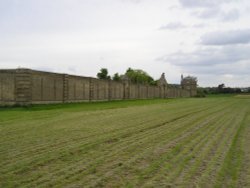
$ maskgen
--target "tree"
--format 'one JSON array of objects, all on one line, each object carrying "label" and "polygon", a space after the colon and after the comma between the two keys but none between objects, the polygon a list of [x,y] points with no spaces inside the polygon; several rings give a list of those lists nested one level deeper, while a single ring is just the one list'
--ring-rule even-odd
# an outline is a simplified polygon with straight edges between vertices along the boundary
[{"label": "tree", "polygon": [[120,77],[119,73],[115,73],[113,77],[111,78],[115,81],[120,81],[121,79],[121,75]]},{"label": "tree", "polygon": [[225,84],[223,83],[218,85],[218,89],[221,90],[224,88],[225,88]]},{"label": "tree", "polygon": [[223,93],[225,90],[225,84],[223,83],[221,84],[219,84],[217,90],[218,88],[218,93]]},{"label": "tree", "polygon": [[138,69],[136,69],[128,68],[125,74],[130,80],[131,82],[139,84],[149,84],[154,85],[155,83],[154,79],[150,76],[145,71]]},{"label": "tree", "polygon": [[101,68],[99,73],[97,73],[97,77],[100,79],[104,79],[109,80],[111,79],[109,75],[108,74],[108,69],[106,68]]},{"label": "tree", "polygon": [[198,86],[197,91],[196,97],[206,97],[206,93],[204,92],[207,91],[203,89],[205,88],[201,88],[199,87]]}]

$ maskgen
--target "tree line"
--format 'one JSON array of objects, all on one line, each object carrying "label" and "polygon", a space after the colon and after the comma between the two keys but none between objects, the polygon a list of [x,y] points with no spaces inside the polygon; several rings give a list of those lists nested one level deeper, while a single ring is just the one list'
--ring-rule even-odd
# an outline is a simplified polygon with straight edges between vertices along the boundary
[{"label": "tree line", "polygon": [[246,93],[250,93],[250,88],[238,88],[226,87],[224,83],[220,84],[216,87],[211,87],[199,88],[199,90],[200,90],[205,94],[229,94]]},{"label": "tree line", "polygon": [[159,80],[154,80],[148,73],[140,69],[136,69],[128,68],[125,73],[120,75],[119,73],[116,73],[112,76],[109,75],[108,70],[107,68],[101,68],[99,72],[97,74],[97,78],[106,80],[110,80],[119,81],[127,79],[131,81],[132,83],[141,84],[157,85],[157,81]]},{"label": "tree line", "polygon": [[[119,81],[128,79],[131,82],[137,84],[141,84],[156,85],[159,80],[155,80],[146,72],[140,69],[136,69],[130,68],[127,69],[124,74],[115,73],[113,76],[110,76],[107,68],[101,68],[99,72],[97,74],[97,78],[101,79]],[[250,88],[244,88],[244,90],[241,88],[236,88],[226,87],[224,83],[220,84],[216,87],[199,87],[197,90],[198,96],[203,97],[208,94],[234,94],[245,92],[250,93]]]}]

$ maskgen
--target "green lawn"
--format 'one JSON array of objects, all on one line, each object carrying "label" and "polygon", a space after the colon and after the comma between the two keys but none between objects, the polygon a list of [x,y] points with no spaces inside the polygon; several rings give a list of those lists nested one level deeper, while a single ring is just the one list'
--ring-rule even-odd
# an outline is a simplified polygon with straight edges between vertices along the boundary
[{"label": "green lawn", "polygon": [[224,97],[177,99],[166,99],[104,102],[60,105],[41,105],[28,108],[0,108],[0,187],[219,187],[250,187],[250,97]]}]

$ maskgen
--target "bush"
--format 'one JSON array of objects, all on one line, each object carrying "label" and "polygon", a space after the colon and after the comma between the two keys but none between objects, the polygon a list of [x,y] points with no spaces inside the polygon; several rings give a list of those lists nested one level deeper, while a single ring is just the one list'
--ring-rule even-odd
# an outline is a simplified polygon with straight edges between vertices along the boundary
[{"label": "bush", "polygon": [[197,91],[197,93],[195,97],[197,97],[201,98],[206,97],[206,95],[203,89],[198,88]]}]

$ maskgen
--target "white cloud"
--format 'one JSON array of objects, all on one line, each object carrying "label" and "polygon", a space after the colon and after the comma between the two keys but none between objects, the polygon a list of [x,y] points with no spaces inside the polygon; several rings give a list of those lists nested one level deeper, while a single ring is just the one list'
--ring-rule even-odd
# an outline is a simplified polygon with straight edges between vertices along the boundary
[{"label": "white cloud", "polygon": [[159,29],[162,30],[174,30],[183,29],[187,27],[187,26],[183,24],[180,22],[172,22],[170,23],[169,23],[160,27]]},{"label": "white cloud", "polygon": [[240,29],[238,30],[221,31],[217,31],[209,33],[206,34],[201,37],[201,43],[205,45],[224,45],[241,44],[245,44],[250,43],[250,29]]},{"label": "white cloud", "polygon": [[199,67],[202,66],[206,66],[208,67],[217,64],[221,64],[225,65],[226,64],[230,64],[242,61],[250,61],[250,45],[247,46],[243,45],[242,46],[238,46],[216,47],[200,47],[195,50],[196,51],[188,52],[181,52],[181,51],[164,56],[160,58],[158,58],[158,60],[167,62],[172,63],[175,65],[188,67],[191,66]]},{"label": "white cloud", "polygon": [[197,18],[209,20],[207,19],[216,19],[219,21],[228,22],[238,20],[240,16],[239,10],[236,8],[234,6],[235,1],[231,0],[183,0],[179,0],[179,1],[182,6],[183,7],[188,9],[191,10],[191,15],[198,17]]},{"label": "white cloud", "polygon": [[239,19],[240,15],[238,10],[236,9],[232,9],[227,12],[223,12],[223,14],[221,16],[222,21],[234,21]]},{"label": "white cloud", "polygon": [[179,0],[180,4],[184,7],[191,8],[209,8],[219,6],[225,3],[228,3],[233,0]]}]

